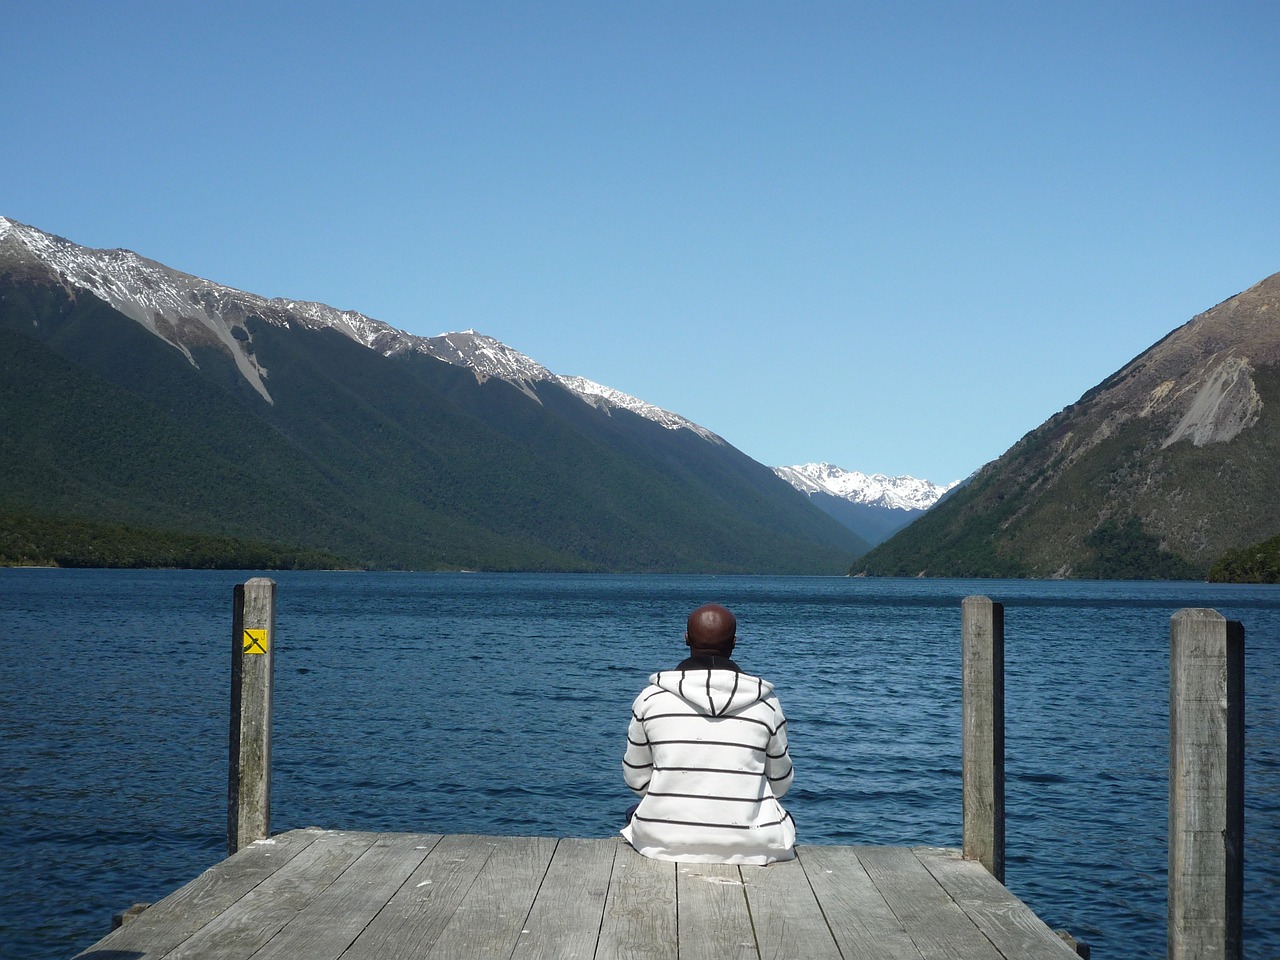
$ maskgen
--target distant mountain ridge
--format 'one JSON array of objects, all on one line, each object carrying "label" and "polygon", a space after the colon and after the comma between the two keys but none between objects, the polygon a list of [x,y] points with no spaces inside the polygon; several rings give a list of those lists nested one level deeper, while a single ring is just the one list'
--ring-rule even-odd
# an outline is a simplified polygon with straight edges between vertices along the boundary
[{"label": "distant mountain ridge", "polygon": [[929,509],[958,482],[943,485],[906,475],[892,477],[878,473],[869,475],[822,462],[791,466],[774,467],[774,472],[803,492],[824,492],[858,503],[898,510],[921,511]]},{"label": "distant mountain ridge", "polygon": [[880,473],[869,475],[822,462],[772,468],[776,474],[809,497],[815,505],[873,544],[878,544],[909,524],[958,484],[941,485],[909,476],[890,477]]},{"label": "distant mountain ridge", "polygon": [[1082,577],[1200,577],[1225,552],[1261,543],[1280,533],[1280,512],[1274,508],[1280,491],[1280,274],[1276,274],[1188,321],[1026,436],[917,522],[858,561],[853,571],[885,575]]},{"label": "distant mountain ridge", "polygon": [[266,541],[367,565],[441,569],[572,569],[755,572],[837,572],[868,544],[826,516],[787,484],[716,435],[680,416],[581,377],[558,377],[529,357],[475,331],[419,338],[361,314],[308,301],[262,297],[196,277],[125,250],[93,250],[0,217],[0,335],[4,342],[0,509]]},{"label": "distant mountain ridge", "polygon": [[273,402],[253,353],[251,337],[235,324],[237,318],[256,314],[271,324],[335,330],[387,357],[412,350],[473,371],[479,380],[495,377],[519,386],[533,400],[539,399],[529,386],[539,382],[557,382],[600,410],[625,409],[672,429],[689,429],[713,442],[724,443],[722,438],[681,416],[582,377],[556,375],[536,361],[493,338],[470,330],[429,337],[416,336],[352,310],[342,310],[321,303],[280,298],[269,299],[181,272],[125,249],[103,250],[88,248],[0,215],[0,258],[19,273],[27,263],[42,277],[46,268],[54,268],[64,284],[88,291],[143,326],[193,361],[190,346],[215,342],[233,358],[240,373],[268,402]]}]

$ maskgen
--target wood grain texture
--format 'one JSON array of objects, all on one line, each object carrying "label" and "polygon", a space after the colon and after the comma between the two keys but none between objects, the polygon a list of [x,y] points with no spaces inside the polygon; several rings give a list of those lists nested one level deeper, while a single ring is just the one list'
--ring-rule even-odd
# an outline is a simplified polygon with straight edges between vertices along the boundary
[{"label": "wood grain texture", "polygon": [[686,960],[755,960],[759,955],[739,867],[719,864],[682,864],[677,864],[677,931],[679,958]]},{"label": "wood grain texture", "polygon": [[[234,854],[249,844],[270,836],[271,782],[272,695],[275,649],[274,635],[276,583],[268,578],[254,578],[234,588],[233,605],[230,738],[228,780],[228,855]],[[265,631],[265,653],[245,653],[245,631]]]},{"label": "wood grain texture", "polygon": [[800,861],[794,860],[765,866],[742,866],[740,870],[760,956],[789,960],[841,960],[841,955],[829,926]]},{"label": "wood grain texture", "polygon": [[233,909],[220,914],[191,937],[163,956],[170,960],[206,960],[211,957],[227,960],[245,960],[259,951],[332,883],[376,841],[376,835],[369,834],[324,832],[296,856],[239,900]]},{"label": "wood grain texture", "polygon": [[969,960],[1005,960],[985,936],[927,870],[913,851],[903,848],[855,847],[859,860],[912,941],[924,960],[953,960],[959,956]]},{"label": "wood grain texture", "polygon": [[1168,958],[1176,960],[1238,960],[1242,952],[1244,808],[1244,629],[1211,609],[1183,609],[1170,618],[1170,770],[1169,803]]},{"label": "wood grain texture", "polygon": [[821,906],[834,938],[845,960],[921,960],[921,956],[903,926],[866,871],[853,848],[802,845],[797,848],[799,861],[804,867],[807,878]]},{"label": "wood grain texture", "polygon": [[628,845],[620,843],[614,862],[609,892],[597,947],[596,960],[678,960],[676,915],[677,909],[676,864],[644,858]]},{"label": "wood grain texture", "polygon": [[615,840],[561,839],[557,845],[552,861],[512,954],[512,960],[592,960],[596,953],[614,860],[620,844]]},{"label": "wood grain texture", "polygon": [[209,870],[79,956],[84,960],[380,960],[391,958],[538,960],[929,960],[1048,960],[1072,956],[1035,916],[984,869],[952,849],[800,846],[797,860],[764,867],[673,863],[646,859],[618,840],[353,833],[301,829],[254,845]]},{"label": "wood grain texture", "polygon": [[516,944],[552,858],[558,841],[548,838],[508,838],[488,837],[483,841],[493,846],[492,852],[432,948],[425,956],[435,960],[507,960]]},{"label": "wood grain texture", "polygon": [[412,835],[399,834],[380,837],[307,904],[254,956],[256,960],[337,960],[385,906],[427,856],[429,848]]},{"label": "wood grain texture", "polygon": [[921,847],[913,852],[951,898],[1003,955],[1031,960],[1071,960],[1077,954],[1023,903],[1010,895],[1009,891],[978,863],[962,859],[955,852]]},{"label": "wood grain texture", "polygon": [[[118,951],[129,956],[161,957],[197,933],[221,914],[235,907],[247,894],[305,850],[312,842],[325,834],[317,830],[297,830],[249,846],[234,856],[217,864],[159,902],[97,944],[92,950]],[[77,956],[86,957],[91,951],[86,951]]]},{"label": "wood grain texture", "polygon": [[1005,845],[1004,640],[1003,606],[983,596],[969,596],[962,601],[962,707],[963,853],[966,858],[979,861],[1001,882],[1004,878]]},{"label": "wood grain texture", "polygon": [[451,835],[434,842],[434,837],[417,836],[413,838],[428,851],[425,859],[393,895],[385,906],[343,955],[343,960],[383,960],[390,957],[418,957],[427,953],[436,942],[496,847],[491,838],[473,835]]}]

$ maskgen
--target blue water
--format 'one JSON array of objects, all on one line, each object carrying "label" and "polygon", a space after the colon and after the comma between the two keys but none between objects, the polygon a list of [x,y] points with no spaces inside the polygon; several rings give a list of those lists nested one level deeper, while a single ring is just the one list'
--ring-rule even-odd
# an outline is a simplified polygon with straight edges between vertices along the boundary
[{"label": "blue water", "polygon": [[[611,835],[630,800],[619,773],[629,703],[650,672],[680,659],[683,616],[702,601],[720,600],[739,614],[739,662],[774,681],[787,714],[798,780],[787,800],[804,842],[960,845],[960,602],[976,592],[1006,604],[1007,884],[1049,922],[1089,942],[1099,959],[1165,956],[1169,616],[1181,606],[1209,606],[1245,624],[1247,653],[1246,956],[1280,958],[1280,589],[1206,584],[876,580],[817,578],[279,573],[272,826],[593,836]],[[0,570],[0,776],[0,958],[66,958],[108,933],[111,915],[136,901],[156,901],[225,855],[231,591],[246,573]]]}]

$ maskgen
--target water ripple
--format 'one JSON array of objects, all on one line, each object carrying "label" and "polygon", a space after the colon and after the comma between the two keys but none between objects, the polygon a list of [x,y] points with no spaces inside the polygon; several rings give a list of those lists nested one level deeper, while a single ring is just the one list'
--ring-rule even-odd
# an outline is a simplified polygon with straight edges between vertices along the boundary
[{"label": "water ripple", "polygon": [[[1280,957],[1280,593],[1273,588],[1156,584],[848,580],[812,578],[528,576],[280,573],[273,757],[273,829],[321,825],[350,829],[601,836],[615,832],[631,799],[619,776],[627,707],[649,673],[681,658],[683,614],[707,599],[728,603],[740,617],[739,661],[776,682],[787,714],[798,779],[787,800],[804,842],[960,845],[959,600],[984,593],[1006,603],[1007,883],[1048,921],[1091,942],[1095,958],[1163,958],[1167,847],[1168,617],[1181,606],[1210,606],[1247,624],[1248,708],[1246,954]],[[41,960],[67,956],[104,935],[111,914],[134,900],[156,900],[221,858],[224,845],[230,590],[247,576],[233,572],[0,571],[5,713],[0,745],[0,954]]]}]

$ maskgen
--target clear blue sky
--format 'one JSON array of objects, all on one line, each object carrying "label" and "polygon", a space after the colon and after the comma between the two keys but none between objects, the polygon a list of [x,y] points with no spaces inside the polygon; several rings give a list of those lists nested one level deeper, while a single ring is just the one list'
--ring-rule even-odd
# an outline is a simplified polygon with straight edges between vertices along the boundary
[{"label": "clear blue sky", "polygon": [[470,328],[495,336],[559,373],[583,375],[690,417],[768,465],[824,460],[866,472],[907,473],[941,482],[962,478],[1193,315],[1280,270],[1280,11],[1276,2],[540,3],[52,3],[8,3],[1,28],[0,213],[93,247],[128,247],[177,268],[263,295],[322,301],[425,335]]}]

